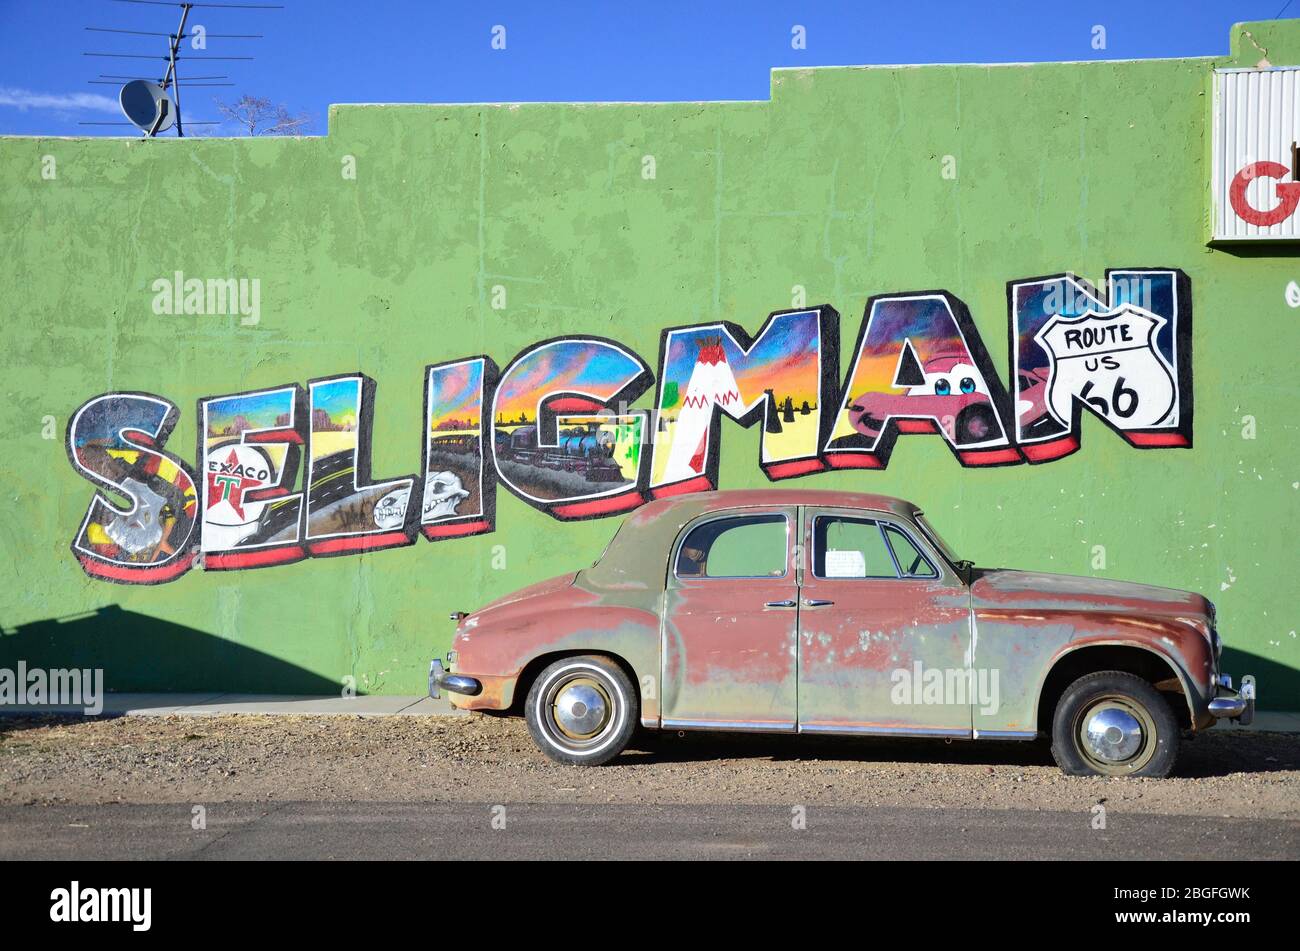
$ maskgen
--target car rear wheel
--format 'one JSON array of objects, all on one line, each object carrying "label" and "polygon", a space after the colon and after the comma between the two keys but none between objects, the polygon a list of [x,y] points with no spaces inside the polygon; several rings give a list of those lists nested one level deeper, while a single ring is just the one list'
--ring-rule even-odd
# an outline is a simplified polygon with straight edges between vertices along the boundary
[{"label": "car rear wheel", "polygon": [[632,683],[622,669],[608,658],[590,655],[564,658],[545,668],[533,683],[526,700],[525,715],[529,731],[538,747],[552,760],[570,765],[600,765],[613,759],[626,747],[637,725],[638,702]]},{"label": "car rear wheel", "polygon": [[1177,756],[1180,734],[1177,719],[1163,695],[1144,679],[1126,672],[1105,671],[1085,675],[1069,686],[1060,698],[1053,718],[1052,753],[1057,764],[1068,775],[1165,777],[1172,770]]}]

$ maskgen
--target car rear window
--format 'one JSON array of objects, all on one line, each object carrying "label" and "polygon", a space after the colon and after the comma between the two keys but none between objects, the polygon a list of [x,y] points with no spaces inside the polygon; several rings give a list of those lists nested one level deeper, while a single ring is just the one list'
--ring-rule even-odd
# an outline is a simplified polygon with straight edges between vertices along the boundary
[{"label": "car rear window", "polygon": [[787,522],[783,515],[753,515],[716,519],[700,524],[691,530],[679,548],[676,569],[679,578],[732,578],[783,577],[787,570]]}]

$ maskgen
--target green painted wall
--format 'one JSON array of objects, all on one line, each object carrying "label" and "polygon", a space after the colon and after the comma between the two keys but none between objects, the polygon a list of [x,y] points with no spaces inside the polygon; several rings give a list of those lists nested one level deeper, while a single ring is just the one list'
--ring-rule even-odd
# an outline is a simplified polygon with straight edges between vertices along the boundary
[{"label": "green painted wall", "polygon": [[[1080,453],[1048,465],[963,470],[938,437],[901,437],[887,471],[827,473],[785,484],[902,494],[923,504],[958,549],[978,562],[1105,576],[1202,591],[1218,603],[1230,672],[1258,674],[1264,706],[1300,709],[1296,534],[1300,514],[1299,321],[1283,290],[1300,272],[1290,246],[1236,253],[1208,248],[1211,69],[1216,66],[1300,62],[1300,27],[1277,22],[1233,28],[1233,57],[1142,62],[775,71],[771,102],[637,105],[341,106],[331,110],[329,136],[315,139],[0,139],[1,288],[6,324],[0,429],[4,434],[0,664],[104,665],[108,688],[331,692],[349,674],[363,692],[422,692],[428,658],[449,646],[447,614],[595,559],[619,519],[560,524],[500,490],[496,534],[254,571],[191,573],[166,586],[121,586],[87,578],[68,550],[93,494],[66,459],[62,430],[74,408],[96,393],[136,389],[164,395],[183,409],[168,448],[193,459],[195,399],[359,370],[378,381],[372,457],[376,478],[419,469],[423,365],[487,351],[502,365],[528,344],[559,334],[591,333],[620,340],[655,366],[661,327],[727,318],[755,332],[770,311],[790,307],[793,284],[839,311],[845,364],[869,294],[943,287],[965,300],[1005,381],[1007,280],[1068,270],[1098,280],[1106,267],[1175,266],[1191,276],[1194,304],[1195,449],[1136,451],[1089,417]],[[260,278],[262,318],[154,316],[151,282],[178,269],[190,276]],[[766,485],[756,463],[760,430],[725,424],[722,487]],[[493,310],[488,295],[493,284],[507,287],[507,308]],[[957,158],[956,181],[940,176],[942,156]],[[1091,568],[1093,545],[1106,546],[1106,570]],[[642,156],[655,156],[657,178],[642,179]],[[57,178],[42,179],[43,156],[55,157]],[[1245,415],[1256,419],[1257,439],[1242,438]],[[340,174],[347,155],[356,156],[356,180]],[[56,417],[55,439],[43,438],[44,417]],[[493,569],[495,546],[503,546],[506,569]]]}]

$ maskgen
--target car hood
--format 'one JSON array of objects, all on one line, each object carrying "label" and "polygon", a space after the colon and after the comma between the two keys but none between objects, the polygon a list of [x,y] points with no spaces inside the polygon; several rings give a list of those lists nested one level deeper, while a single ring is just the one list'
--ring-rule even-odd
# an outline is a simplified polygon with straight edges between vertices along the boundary
[{"label": "car hood", "polygon": [[474,619],[481,620],[487,615],[497,613],[502,609],[528,599],[549,595],[572,586],[578,573],[568,573],[533,584],[501,597],[489,603],[470,615]]},{"label": "car hood", "polygon": [[1123,581],[1060,574],[1002,569],[975,569],[971,589],[973,606],[977,609],[1007,607],[1055,610],[1114,611],[1206,620],[1211,615],[1212,605],[1203,595],[1191,592]]}]

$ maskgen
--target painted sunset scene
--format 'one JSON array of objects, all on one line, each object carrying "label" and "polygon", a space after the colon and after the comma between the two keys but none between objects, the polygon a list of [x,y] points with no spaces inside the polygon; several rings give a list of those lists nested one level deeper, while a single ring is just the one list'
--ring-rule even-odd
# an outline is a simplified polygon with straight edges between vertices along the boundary
[{"label": "painted sunset scene", "polygon": [[668,484],[696,477],[704,472],[709,448],[709,427],[715,406],[731,416],[742,416],[766,396],[769,402],[762,425],[762,462],[769,463],[817,456],[820,430],[820,322],[816,310],[778,316],[747,354],[722,324],[670,333],[660,398],[652,485]]},{"label": "painted sunset scene", "polygon": [[481,427],[484,364],[482,360],[469,360],[451,365],[430,368],[428,379],[428,404],[429,410],[424,498],[421,519],[426,524],[449,519],[481,514],[483,510],[482,491]]},{"label": "painted sunset scene", "polygon": [[[558,341],[531,353],[507,372],[494,401],[494,449],[498,470],[510,483],[538,502],[585,498],[622,492],[635,485],[639,469],[644,417],[638,414],[614,415],[603,411],[602,401],[617,394],[644,372],[640,363],[613,345],[590,341]],[[538,412],[543,409],[554,414],[553,426],[539,428]]]}]

